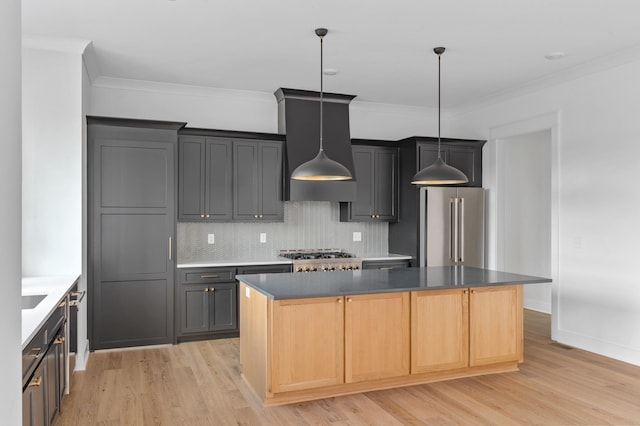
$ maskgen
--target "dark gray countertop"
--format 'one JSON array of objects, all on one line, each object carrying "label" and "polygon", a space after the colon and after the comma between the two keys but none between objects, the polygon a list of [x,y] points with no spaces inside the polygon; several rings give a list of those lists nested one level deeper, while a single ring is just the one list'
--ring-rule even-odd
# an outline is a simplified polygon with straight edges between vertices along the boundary
[{"label": "dark gray countertop", "polygon": [[447,266],[443,267],[407,268],[384,270],[369,270],[307,273],[287,273],[239,275],[235,278],[273,299],[292,299],[395,292],[433,290],[507,285],[514,284],[530,284],[551,282],[550,279],[485,269],[460,266]]}]

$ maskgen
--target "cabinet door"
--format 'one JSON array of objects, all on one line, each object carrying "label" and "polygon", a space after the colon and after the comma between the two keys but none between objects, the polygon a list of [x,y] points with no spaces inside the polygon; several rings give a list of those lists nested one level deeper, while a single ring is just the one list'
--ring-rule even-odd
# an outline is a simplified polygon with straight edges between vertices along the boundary
[{"label": "cabinet door", "polygon": [[182,136],[179,140],[179,201],[178,220],[203,220],[205,213],[205,199],[204,195],[205,189],[205,141],[203,137],[187,136]]},{"label": "cabinet door", "polygon": [[353,156],[355,176],[357,182],[356,189],[356,200],[350,203],[350,220],[363,221],[372,221],[374,213],[374,184],[375,180],[374,173],[374,149],[365,147],[353,147]]},{"label": "cabinet door", "polygon": [[468,290],[458,289],[454,290],[411,292],[411,374],[455,369],[467,367],[469,360],[469,345]]},{"label": "cabinet door", "polygon": [[23,425],[27,426],[44,425],[49,424],[47,420],[46,403],[46,362],[42,362],[36,370],[23,393]]},{"label": "cabinet door", "polygon": [[205,284],[206,285],[182,286],[182,298],[181,333],[187,333],[205,332],[209,331],[209,286]]},{"label": "cabinet door", "polygon": [[514,286],[478,288],[471,290],[469,306],[470,312],[470,365],[475,366],[522,360],[523,348],[523,324],[522,285]]},{"label": "cabinet door", "polygon": [[369,295],[346,296],[345,313],[345,379],[346,383],[364,381],[405,375],[409,375],[410,342],[409,327],[410,321],[409,292]]},{"label": "cabinet door", "polygon": [[205,219],[230,220],[232,217],[232,141],[213,138],[206,138],[206,150],[205,173],[206,179],[204,199],[205,197]]},{"label": "cabinet door", "polygon": [[282,144],[278,142],[258,142],[259,150],[259,180],[258,201],[260,218],[264,220],[284,220],[284,207],[282,199],[283,184],[282,171]]},{"label": "cabinet door", "polygon": [[344,305],[342,297],[329,297],[306,299],[273,301],[272,316],[270,320],[271,340],[269,347],[271,362],[271,383],[270,390],[274,393],[334,385],[344,383]]},{"label": "cabinet door", "polygon": [[[424,168],[429,166],[435,162],[438,157],[438,147],[437,143],[433,144],[430,143],[426,144],[427,143],[420,144],[420,142],[417,146],[418,152],[418,164],[419,166],[418,171]],[[443,145],[441,148],[441,157],[447,164],[449,160],[448,157],[448,152],[447,147]]]},{"label": "cabinet door", "polygon": [[374,213],[378,220],[392,221],[397,219],[398,195],[398,154],[397,149],[391,149],[381,148],[375,150],[375,165],[374,169],[375,173],[374,198]]},{"label": "cabinet door", "polygon": [[237,283],[226,283],[224,284],[218,284],[209,286],[209,331],[235,330],[238,327],[237,316]]},{"label": "cabinet door", "polygon": [[448,148],[448,164],[458,169],[464,173],[470,181],[466,184],[460,185],[458,186],[480,186],[477,181],[482,178],[477,175],[481,172],[481,151],[477,149],[469,147],[459,147],[453,146]]},{"label": "cabinet door", "polygon": [[234,141],[233,148],[233,220],[254,220],[258,219],[258,178],[259,174],[258,165],[258,150],[256,142]]}]

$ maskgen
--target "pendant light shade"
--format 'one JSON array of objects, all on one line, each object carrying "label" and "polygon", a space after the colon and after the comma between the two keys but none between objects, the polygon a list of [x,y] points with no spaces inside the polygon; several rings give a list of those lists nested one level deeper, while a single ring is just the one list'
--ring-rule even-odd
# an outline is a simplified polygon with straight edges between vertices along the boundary
[{"label": "pendant light shade", "polygon": [[324,153],[323,146],[323,38],[329,31],[324,28],[319,28],[314,31],[320,39],[320,146],[318,154],[312,159],[298,166],[291,174],[291,179],[313,181],[334,181],[351,180],[352,176],[349,170],[343,165],[331,159]]},{"label": "pendant light shade", "polygon": [[440,68],[441,56],[445,49],[444,47],[436,47],[434,50],[438,57],[438,157],[434,163],[424,168],[414,175],[411,183],[417,185],[434,185],[463,184],[468,182],[467,176],[461,171],[456,168],[446,164],[441,157],[441,137],[440,133],[441,123],[441,95],[440,97],[441,87]]}]

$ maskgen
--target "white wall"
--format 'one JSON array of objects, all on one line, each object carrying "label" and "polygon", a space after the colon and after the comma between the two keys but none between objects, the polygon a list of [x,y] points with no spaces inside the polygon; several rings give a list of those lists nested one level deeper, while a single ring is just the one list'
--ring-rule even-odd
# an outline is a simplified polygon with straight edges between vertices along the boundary
[{"label": "white wall", "polygon": [[3,349],[0,355],[0,363],[2,367],[2,378],[0,382],[0,398],[2,409],[2,422],[9,425],[21,425],[22,406],[21,383],[21,316],[20,305],[21,283],[21,201],[21,28],[21,0],[8,0],[3,2],[0,18],[0,87],[0,124],[3,134],[0,144],[0,195],[2,202],[0,213],[0,267],[2,273],[2,284],[0,284],[0,339]]},{"label": "white wall", "polygon": [[549,114],[558,114],[557,139],[556,164],[552,164],[552,174],[557,176],[557,192],[551,195],[558,198],[558,272],[554,278],[553,337],[558,341],[640,365],[640,292],[635,258],[640,255],[640,228],[637,224],[637,213],[640,208],[640,193],[635,187],[640,149],[637,139],[640,132],[640,85],[638,81],[640,62],[636,60],[550,87],[462,112],[452,118],[451,129],[456,136],[489,138],[494,128]]},{"label": "white wall", "polygon": [[[187,122],[188,127],[277,133],[277,103],[274,95],[270,93],[239,91],[126,80],[97,77],[92,86],[90,115]],[[350,104],[350,129],[352,138],[388,139],[395,140],[415,135],[426,136],[437,135],[437,110],[430,108],[422,108],[361,102],[356,99]]]},{"label": "white wall", "polygon": [[[498,269],[530,275],[547,277],[551,275],[551,130],[543,131],[517,136],[498,141],[501,151],[499,169],[502,185],[500,196],[502,209],[497,236],[499,241]],[[551,314],[551,283],[524,286],[524,307]]]},{"label": "white wall", "polygon": [[22,266],[24,276],[80,274],[82,267],[82,63],[81,52],[71,52],[40,49],[32,46],[23,49],[23,188],[22,192],[23,232]]}]

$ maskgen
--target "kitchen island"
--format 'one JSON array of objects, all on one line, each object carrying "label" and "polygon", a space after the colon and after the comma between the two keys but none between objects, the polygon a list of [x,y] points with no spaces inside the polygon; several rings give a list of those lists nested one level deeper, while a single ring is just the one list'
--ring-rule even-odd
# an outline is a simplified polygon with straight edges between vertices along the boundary
[{"label": "kitchen island", "polygon": [[476,268],[458,266],[333,272],[239,275],[240,286],[240,353],[243,376],[265,405],[278,405],[348,394],[485,374],[516,371],[523,358],[522,284],[550,282],[549,279]]}]

